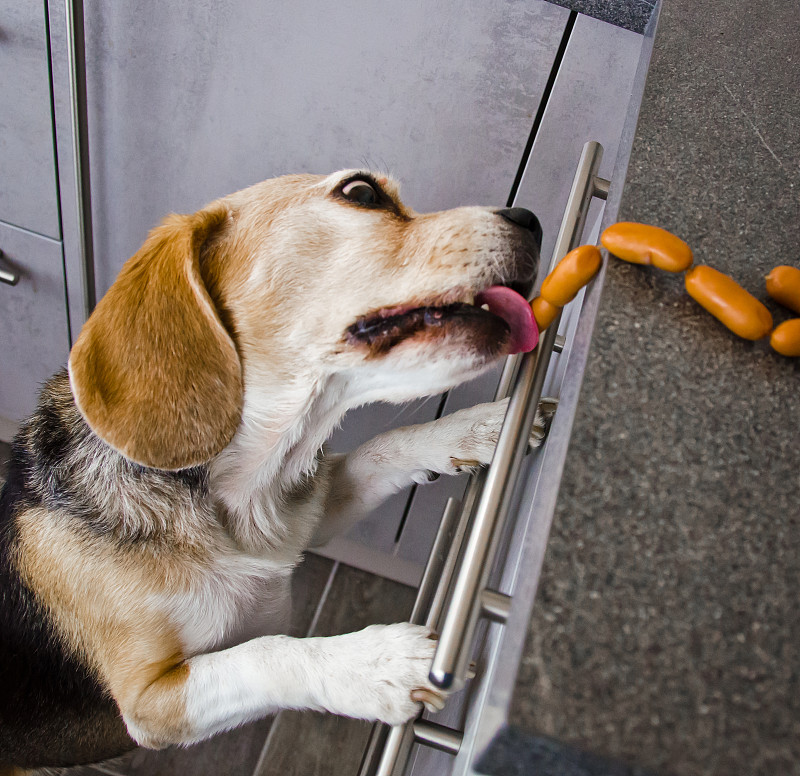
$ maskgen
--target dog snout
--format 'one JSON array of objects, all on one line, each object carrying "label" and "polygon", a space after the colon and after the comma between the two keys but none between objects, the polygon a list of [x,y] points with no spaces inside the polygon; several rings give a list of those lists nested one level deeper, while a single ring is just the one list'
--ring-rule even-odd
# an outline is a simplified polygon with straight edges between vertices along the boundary
[{"label": "dog snout", "polygon": [[542,230],[539,220],[533,212],[525,208],[514,207],[495,210],[494,214],[499,216],[518,229],[512,230],[511,244],[515,246],[514,259],[513,280],[506,285],[526,297],[532,289],[537,272],[542,240]]},{"label": "dog snout", "polygon": [[542,236],[542,229],[539,220],[533,212],[525,208],[519,207],[499,209],[496,214],[502,217],[513,224],[528,230],[532,232],[537,245],[537,249],[541,250]]}]

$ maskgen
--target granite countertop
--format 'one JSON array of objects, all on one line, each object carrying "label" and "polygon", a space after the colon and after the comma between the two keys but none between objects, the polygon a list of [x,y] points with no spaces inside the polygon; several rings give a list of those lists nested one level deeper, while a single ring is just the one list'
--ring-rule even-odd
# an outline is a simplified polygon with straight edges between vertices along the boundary
[{"label": "granite countertop", "polygon": [[644,32],[656,4],[656,0],[547,0],[552,3],[638,33]]},{"label": "granite countertop", "polygon": [[[520,730],[544,735],[663,774],[800,773],[800,616],[800,361],[780,357],[765,344],[739,340],[701,309],[684,293],[683,278],[614,261],[610,266],[511,719]],[[793,315],[766,297],[763,278],[775,264],[800,265],[800,53],[797,9],[777,0],[755,4],[737,0],[665,0],[620,217],[661,225],[688,240],[697,259],[729,274],[768,305],[777,323]]]}]

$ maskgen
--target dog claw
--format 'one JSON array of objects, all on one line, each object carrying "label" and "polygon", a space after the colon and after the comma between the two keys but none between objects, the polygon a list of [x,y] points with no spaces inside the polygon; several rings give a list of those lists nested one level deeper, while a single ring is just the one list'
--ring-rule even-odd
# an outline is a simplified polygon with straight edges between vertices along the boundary
[{"label": "dog claw", "polygon": [[432,713],[438,712],[444,709],[445,703],[445,698],[437,693],[427,689],[420,688],[411,691],[411,699],[417,702],[421,702],[428,711]]},{"label": "dog claw", "polygon": [[478,469],[481,465],[480,461],[473,460],[468,460],[451,457],[450,459],[451,463],[454,467],[456,472],[460,473],[465,471],[470,472]]},{"label": "dog claw", "polygon": [[538,412],[541,414],[545,421],[552,419],[552,418],[556,411],[559,403],[559,399],[552,397],[543,397],[540,401],[538,407]]}]

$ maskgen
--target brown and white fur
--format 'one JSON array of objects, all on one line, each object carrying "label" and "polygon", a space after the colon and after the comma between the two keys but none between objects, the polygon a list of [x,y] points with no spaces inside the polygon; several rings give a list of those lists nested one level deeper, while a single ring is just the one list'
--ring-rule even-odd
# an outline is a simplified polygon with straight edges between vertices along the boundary
[{"label": "brown and white fur", "polygon": [[401,204],[393,181],[356,170],[326,176],[291,176],[267,181],[214,202],[193,215],[172,215],[151,233],[88,320],[70,354],[69,369],[52,378],[15,441],[0,513],[0,768],[67,765],[110,757],[138,744],[149,747],[191,743],[280,709],[313,709],[397,724],[418,713],[421,700],[438,707],[442,699],[427,679],[435,643],[427,629],[401,622],[334,637],[301,639],[264,633],[286,580],[304,551],[356,522],[396,490],[437,473],[455,474],[464,461],[483,465],[490,460],[505,408],[502,403],[481,405],[426,424],[383,433],[344,457],[325,454],[323,444],[348,409],[373,401],[401,402],[440,392],[479,374],[507,352],[508,329],[498,317],[470,306],[477,292],[493,284],[532,279],[539,251],[532,233],[488,208],[463,208],[420,216]]}]

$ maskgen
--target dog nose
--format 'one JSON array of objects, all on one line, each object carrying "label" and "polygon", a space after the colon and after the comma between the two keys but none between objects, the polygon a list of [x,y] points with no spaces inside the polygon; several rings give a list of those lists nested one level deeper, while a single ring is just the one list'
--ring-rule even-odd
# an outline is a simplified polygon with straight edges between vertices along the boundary
[{"label": "dog nose", "polygon": [[538,219],[534,213],[524,208],[517,207],[503,209],[496,211],[496,214],[504,218],[508,221],[516,225],[527,229],[533,233],[539,248],[541,248],[542,234],[542,229]]}]

